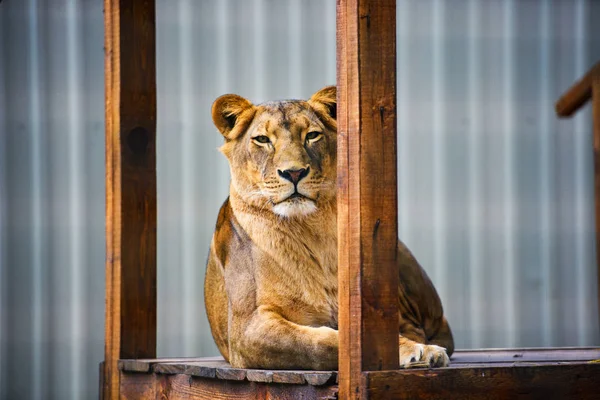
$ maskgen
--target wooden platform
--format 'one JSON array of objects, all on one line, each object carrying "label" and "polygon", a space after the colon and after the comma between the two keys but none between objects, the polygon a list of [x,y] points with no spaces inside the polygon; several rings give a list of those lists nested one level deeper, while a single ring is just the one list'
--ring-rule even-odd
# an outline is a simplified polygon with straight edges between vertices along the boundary
[{"label": "wooden platform", "polygon": [[[436,369],[423,368],[398,370],[398,266],[396,261],[397,233],[397,183],[396,0],[336,0],[336,54],[338,98],[336,116],[338,123],[337,158],[339,372],[243,370],[232,368],[220,359],[156,359],[157,316],[156,234],[157,230],[156,171],[156,0],[105,0],[106,161],[106,321],[105,356],[101,371],[101,399],[264,399],[337,398],[354,400],[419,398],[426,399],[490,399],[541,398],[600,399],[600,349],[535,349],[468,351],[457,352],[450,368]],[[592,98],[596,236],[597,249],[600,246],[600,67],[599,63],[557,102],[557,115],[569,116]]]},{"label": "wooden platform", "polygon": [[[600,348],[556,348],[552,349],[487,349],[483,351],[458,351],[452,356],[450,367],[434,369],[419,368],[390,371],[365,372],[363,376],[368,398],[388,398],[392,399],[413,398],[418,393],[420,398],[499,399],[524,397],[531,398],[570,398],[585,399],[600,398]],[[208,358],[191,358],[136,360],[119,360],[121,398],[128,399],[230,399],[336,399],[338,392],[337,371],[288,371],[243,369],[233,368],[220,357]]]}]

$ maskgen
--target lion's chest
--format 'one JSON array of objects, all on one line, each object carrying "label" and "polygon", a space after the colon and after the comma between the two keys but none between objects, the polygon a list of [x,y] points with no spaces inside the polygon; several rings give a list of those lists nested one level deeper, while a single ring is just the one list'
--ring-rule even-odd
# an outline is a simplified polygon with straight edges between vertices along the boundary
[{"label": "lion's chest", "polygon": [[322,245],[319,253],[313,251],[311,255],[286,253],[279,256],[276,264],[276,270],[269,271],[269,279],[261,279],[261,297],[266,296],[286,319],[297,324],[308,326],[326,326],[337,328],[338,315],[337,254],[335,250],[323,249]]}]

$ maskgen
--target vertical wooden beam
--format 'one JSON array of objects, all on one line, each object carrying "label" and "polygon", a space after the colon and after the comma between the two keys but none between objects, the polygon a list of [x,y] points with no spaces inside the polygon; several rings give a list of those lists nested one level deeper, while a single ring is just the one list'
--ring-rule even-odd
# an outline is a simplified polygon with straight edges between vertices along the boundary
[{"label": "vertical wooden beam", "polygon": [[102,393],[103,399],[117,399],[119,395],[119,373],[117,365],[118,358],[154,358],[156,354],[156,116],[155,49],[155,0],[105,0],[105,82],[106,116],[106,318],[104,375]]},{"label": "vertical wooden beam", "polygon": [[592,103],[593,125],[593,140],[594,162],[594,174],[595,196],[595,211],[596,233],[596,246],[598,294],[597,292],[598,312],[600,312],[600,69],[598,69],[592,84]]},{"label": "vertical wooden beam", "polygon": [[396,261],[397,235],[396,113],[396,0],[338,0],[337,7],[338,145],[338,205],[339,333],[340,337],[339,364],[340,398],[362,398],[362,372],[395,369],[399,367],[398,336],[398,273]]}]

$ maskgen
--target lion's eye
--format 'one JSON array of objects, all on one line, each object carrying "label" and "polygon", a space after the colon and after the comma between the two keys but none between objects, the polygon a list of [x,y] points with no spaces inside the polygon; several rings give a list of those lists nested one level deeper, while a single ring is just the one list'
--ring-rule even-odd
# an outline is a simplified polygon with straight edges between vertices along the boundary
[{"label": "lion's eye", "polygon": [[270,143],[270,139],[266,136],[265,135],[261,135],[253,138],[256,142],[263,144]]},{"label": "lion's eye", "polygon": [[306,136],[306,140],[308,141],[312,141],[320,137],[321,136],[321,132],[314,131],[310,131]]}]

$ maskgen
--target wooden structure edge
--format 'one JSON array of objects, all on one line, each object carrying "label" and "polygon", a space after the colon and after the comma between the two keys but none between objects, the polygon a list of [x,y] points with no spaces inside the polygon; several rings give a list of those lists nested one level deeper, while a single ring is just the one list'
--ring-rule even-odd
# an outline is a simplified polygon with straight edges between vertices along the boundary
[{"label": "wooden structure edge", "polygon": [[227,399],[248,400],[277,399],[316,399],[331,400],[338,399],[338,390],[336,385],[323,385],[319,386],[302,384],[269,383],[214,379],[182,374],[148,374],[123,372],[121,376],[121,399],[185,399],[208,400]]},{"label": "wooden structure edge", "polygon": [[396,0],[339,0],[337,4],[337,83],[338,165],[337,172],[339,337],[339,377],[340,399],[361,398],[361,372],[399,368],[398,270],[396,262],[397,232],[396,113]]},{"label": "wooden structure edge", "polygon": [[555,104],[555,111],[559,117],[570,117],[592,97],[592,88],[593,82],[600,74],[600,62],[595,65],[578,81],[563,94]]},{"label": "wooden structure edge", "polygon": [[365,397],[371,400],[396,399],[414,399],[417,392],[420,399],[448,399],[473,400],[477,399],[498,400],[517,398],[533,398],[593,400],[597,398],[600,381],[600,363],[596,362],[582,363],[527,364],[523,363],[500,365],[470,365],[463,368],[449,368],[418,370],[401,370],[364,372],[362,377]]},{"label": "wooden structure edge", "polygon": [[105,353],[101,395],[105,399],[119,399],[119,372],[117,364],[120,358],[152,358],[156,355],[156,122],[155,21],[155,0],[104,0],[105,38],[106,162],[106,285]]},{"label": "wooden structure edge", "polygon": [[[477,399],[498,399],[518,397],[524,395],[535,398],[594,398],[591,389],[600,385],[600,348],[539,348],[525,349],[458,350],[452,357],[452,363],[449,367],[433,369],[427,368],[361,372],[360,394],[365,398],[414,398],[417,394],[420,398]],[[199,358],[130,360],[119,360],[121,375],[121,393],[123,398],[139,398],[146,395],[152,398],[226,398],[237,397],[241,399],[288,398],[338,398],[337,372],[333,371],[293,371],[241,369],[232,367],[221,357]]]}]

